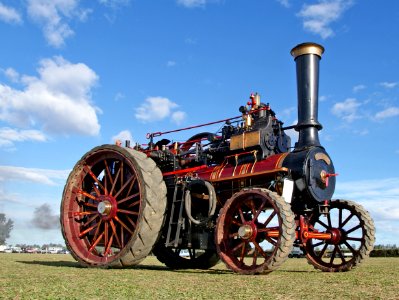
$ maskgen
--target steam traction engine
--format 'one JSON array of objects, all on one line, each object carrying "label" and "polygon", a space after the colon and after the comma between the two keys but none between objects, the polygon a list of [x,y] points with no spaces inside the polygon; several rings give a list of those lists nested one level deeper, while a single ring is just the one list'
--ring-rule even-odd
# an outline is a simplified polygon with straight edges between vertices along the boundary
[{"label": "steam traction engine", "polygon": [[[368,256],[373,247],[375,229],[369,213],[358,204],[348,200],[332,200],[336,182],[333,162],[319,141],[318,132],[322,127],[318,120],[318,85],[319,61],[324,50],[322,46],[312,43],[297,45],[291,52],[296,62],[298,98],[298,125],[284,127],[268,104],[262,103],[259,95],[253,94],[246,106],[240,107],[241,116],[226,120],[222,130],[216,133],[202,132],[182,143],[156,138],[170,132],[149,134],[149,147],[108,145],[99,146],[86,153],[73,169],[65,186],[61,207],[61,225],[66,244],[74,257],[83,265],[93,267],[119,267],[136,265],[152,251],[160,261],[170,268],[211,268],[221,259],[233,271],[243,274],[252,274],[273,271],[286,260],[294,246],[300,247],[309,262],[317,269],[334,272],[350,270]],[[299,131],[299,138],[292,150],[290,138],[284,132],[288,129]]]}]

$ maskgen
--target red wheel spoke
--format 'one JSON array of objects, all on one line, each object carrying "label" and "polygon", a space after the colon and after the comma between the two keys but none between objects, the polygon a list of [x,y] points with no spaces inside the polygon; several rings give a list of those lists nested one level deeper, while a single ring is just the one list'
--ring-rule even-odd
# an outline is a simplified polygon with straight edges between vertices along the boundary
[{"label": "red wheel spoke", "polygon": [[254,244],[256,249],[258,250],[259,254],[260,254],[265,258],[267,259],[267,255],[256,241],[253,241]]},{"label": "red wheel spoke", "polygon": [[98,226],[98,224],[94,224],[94,225],[88,228],[79,234],[79,236],[80,238],[84,236],[91,231],[97,226]]},{"label": "red wheel spoke", "polygon": [[132,176],[134,179],[130,184],[127,194],[128,195],[129,195],[134,185],[137,180],[137,176],[135,175],[133,176],[132,174]]},{"label": "red wheel spoke", "polygon": [[253,201],[253,199],[252,199],[248,202],[250,203],[249,206],[251,210],[254,217],[254,219],[258,218],[254,216],[256,215],[255,205]]},{"label": "red wheel spoke", "polygon": [[360,228],[362,228],[362,225],[360,224],[356,226],[347,231],[346,230],[346,234],[352,233],[353,232]]},{"label": "red wheel spoke", "polygon": [[338,245],[335,245],[335,248],[339,255],[339,256],[344,264],[345,260],[345,259],[341,249],[340,249]]},{"label": "red wheel spoke", "polygon": [[269,227],[267,228],[260,228],[256,230],[259,232],[272,232],[276,231],[277,232],[279,231],[279,227]]},{"label": "red wheel spoke", "polygon": [[244,223],[239,223],[236,219],[232,219],[231,221],[231,225],[232,224],[239,226],[242,226],[243,224]]},{"label": "red wheel spoke", "polygon": [[253,252],[253,258],[252,265],[255,266],[257,261],[257,249],[255,248]]},{"label": "red wheel spoke", "polygon": [[92,252],[103,237],[104,233],[102,233],[95,241],[90,247],[88,250],[90,252]]},{"label": "red wheel spoke", "polygon": [[323,257],[327,249],[328,245],[329,244],[324,244],[323,248],[322,249],[319,253],[319,257],[318,255],[319,258]]},{"label": "red wheel spoke", "polygon": [[129,222],[133,227],[135,230],[136,228],[136,223],[133,222],[129,217],[130,216],[126,216],[126,217]]},{"label": "red wheel spoke", "polygon": [[248,244],[244,243],[242,245],[240,257],[240,262],[243,263],[245,255],[246,249],[246,245]]},{"label": "red wheel spoke", "polygon": [[139,214],[138,212],[132,211],[121,209],[117,209],[117,212],[120,213],[134,215],[138,216]]},{"label": "red wheel spoke", "polygon": [[98,235],[100,230],[100,226],[101,226],[103,220],[101,218],[98,224],[98,226],[93,237],[93,240],[97,240],[96,239]]},{"label": "red wheel spoke", "polygon": [[[92,178],[98,185],[100,187],[104,190],[104,188],[101,183],[95,175],[87,165],[86,166],[85,164],[84,169]],[[92,184],[94,191],[95,189],[96,194],[99,195],[101,194],[99,190],[98,189],[94,183],[93,186]]]},{"label": "red wheel spoke", "polygon": [[330,227],[320,220],[317,220],[317,224],[318,223],[327,229],[331,228]]},{"label": "red wheel spoke", "polygon": [[139,205],[141,202],[141,200],[138,200],[134,202],[127,207],[130,208],[134,206]]},{"label": "red wheel spoke", "polygon": [[342,228],[345,226],[354,215],[352,212],[351,213],[345,220],[342,224],[341,227]]},{"label": "red wheel spoke", "polygon": [[274,209],[273,211],[268,218],[263,224],[264,227],[265,225],[265,228],[276,215],[276,211]]},{"label": "red wheel spoke", "polygon": [[117,175],[116,173],[115,179],[111,188],[110,195],[114,194],[113,193],[117,182],[121,171],[121,168],[118,168]]},{"label": "red wheel spoke", "polygon": [[336,251],[336,247],[334,247],[332,254],[331,252],[330,262],[328,263],[333,264],[334,258],[335,260]]},{"label": "red wheel spoke", "polygon": [[123,226],[119,227],[121,228],[121,242],[122,248],[123,248],[125,244],[124,243],[124,235]]},{"label": "red wheel spoke", "polygon": [[98,201],[96,197],[95,196],[88,193],[80,189],[78,189],[77,188],[76,193],[84,195],[84,196],[89,198],[95,201]]},{"label": "red wheel spoke", "polygon": [[84,216],[96,214],[98,213],[97,211],[89,212],[90,211],[86,211],[84,212],[73,212],[73,216]]},{"label": "red wheel spoke", "polygon": [[315,248],[322,245],[323,243],[324,245],[324,241],[322,241],[315,244],[312,244],[312,248]]},{"label": "red wheel spoke", "polygon": [[357,241],[361,242],[362,240],[363,242],[363,238],[348,237],[347,236],[346,240]]},{"label": "red wheel spoke", "polygon": [[84,227],[88,226],[88,225],[94,221],[98,216],[99,215],[95,215],[91,217],[87,222],[82,225]]},{"label": "red wheel spoke", "polygon": [[[120,189],[118,192],[114,197],[117,198],[119,195],[126,187],[133,179],[133,177],[130,177],[126,182]],[[122,175],[121,177],[123,177]]]},{"label": "red wheel spoke", "polygon": [[116,227],[112,219],[111,218],[110,223],[112,230],[113,234],[115,237],[118,244],[121,249],[122,247],[122,245],[117,234]]},{"label": "red wheel spoke", "polygon": [[327,219],[329,228],[332,228],[331,217],[331,215],[329,214],[327,214]]},{"label": "red wheel spoke", "polygon": [[[130,234],[133,234],[133,230],[132,232],[124,223],[124,222],[121,221],[118,217],[119,216],[115,216],[115,220],[121,225],[122,225],[122,227],[126,229]],[[122,236],[123,238],[123,235]]]},{"label": "red wheel spoke", "polygon": [[110,183],[111,183],[111,187],[113,184],[113,178],[112,178],[108,164],[106,160],[104,160],[105,168],[106,172],[105,176],[106,174],[106,178],[108,178]]},{"label": "red wheel spoke", "polygon": [[263,200],[254,217],[254,221],[255,220],[259,217],[260,213],[263,209],[266,203],[266,199],[263,199]]},{"label": "red wheel spoke", "polygon": [[[107,246],[109,240],[108,229],[109,225],[108,222],[105,222],[104,225],[104,247],[106,247],[106,244]],[[104,255],[106,255],[106,252],[104,252]]]},{"label": "red wheel spoke", "polygon": [[114,235],[112,234],[110,238],[109,239],[108,245],[107,243],[106,246],[104,253],[104,257],[105,256],[110,252],[110,249],[112,245]]},{"label": "red wheel spoke", "polygon": [[[118,201],[116,202],[119,204],[123,203],[132,199],[140,195],[139,191],[138,193],[136,193],[125,198]],[[137,202],[139,202],[138,200]]]},{"label": "red wheel spoke", "polygon": [[239,210],[239,213],[242,223],[245,223],[246,221],[244,217],[243,212],[241,208],[241,207],[237,210]]},{"label": "red wheel spoke", "polygon": [[97,205],[91,203],[85,202],[83,203],[82,204],[82,205],[88,207],[97,209]]},{"label": "red wheel spoke", "polygon": [[245,247],[245,242],[243,241],[241,242],[235,247],[230,251],[233,253],[235,253],[243,244]]},{"label": "red wheel spoke", "polygon": [[340,228],[344,227],[342,225],[342,209],[339,209],[339,219],[338,224],[339,228]]}]

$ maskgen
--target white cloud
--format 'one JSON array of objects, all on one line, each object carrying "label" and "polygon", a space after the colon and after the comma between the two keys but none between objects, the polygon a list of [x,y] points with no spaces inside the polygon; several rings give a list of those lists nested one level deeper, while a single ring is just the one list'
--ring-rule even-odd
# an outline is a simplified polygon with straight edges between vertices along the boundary
[{"label": "white cloud", "polygon": [[2,127],[4,128],[0,128],[0,148],[4,147],[7,148],[14,146],[14,142],[32,141],[36,141],[43,142],[47,140],[46,136],[41,132],[37,130],[24,130],[14,129],[6,127]]},{"label": "white cloud", "polygon": [[[184,112],[171,112],[179,106],[167,98],[161,97],[148,97],[141,106],[136,109],[135,117],[139,120],[145,122],[159,121],[164,119],[170,116],[172,119],[172,121],[178,121],[182,119]],[[173,114],[177,114],[174,117]]]},{"label": "white cloud", "polygon": [[207,1],[208,0],[177,0],[177,2],[178,4],[188,8],[204,7],[206,5]]},{"label": "white cloud", "polygon": [[275,0],[278,2],[283,6],[287,8],[289,8],[291,5],[289,0]]},{"label": "white cloud", "polygon": [[21,76],[21,82],[25,87],[21,90],[14,89],[6,85],[0,84],[0,120],[4,121],[19,127],[35,127],[40,126],[44,132],[58,134],[72,134],[95,135],[99,133],[100,127],[97,116],[98,109],[91,104],[91,90],[98,80],[96,73],[83,63],[72,64],[61,57],[53,57],[55,58],[42,60],[38,69],[39,77],[27,76]]},{"label": "white cloud", "polygon": [[0,166],[0,181],[16,181],[29,182],[47,185],[52,185],[63,184],[66,180],[70,171],[71,170],[54,170],[48,169],[28,168],[12,166]]},{"label": "white cloud", "polygon": [[322,0],[318,2],[320,3],[309,5],[305,4],[297,15],[303,19],[303,27],[307,30],[313,33],[318,34],[324,39],[325,39],[334,35],[334,32],[329,25],[333,22],[338,20],[347,9],[351,6],[353,1],[349,0]]},{"label": "white cloud", "polygon": [[366,87],[365,85],[361,84],[357,85],[353,87],[353,92],[356,93],[360,91],[365,89]]},{"label": "white cloud", "polygon": [[110,7],[114,9],[116,9],[120,7],[129,5],[131,1],[132,0],[99,0],[99,3],[106,6]]},{"label": "white cloud", "polygon": [[381,82],[380,85],[385,88],[390,89],[394,88],[395,87],[399,84],[399,82]]},{"label": "white cloud", "polygon": [[176,61],[169,60],[168,62],[167,60],[166,66],[168,67],[172,67],[176,66]]},{"label": "white cloud", "polygon": [[376,112],[375,118],[376,120],[380,120],[392,117],[399,116],[399,107],[390,107],[386,109],[377,113]]},{"label": "white cloud", "polygon": [[3,71],[5,75],[10,81],[15,82],[19,82],[20,78],[20,76],[18,72],[12,68],[6,68],[8,69],[4,70]]},{"label": "white cloud", "polygon": [[15,23],[17,24],[22,23],[22,18],[21,16],[14,8],[3,5],[5,4],[0,3],[0,20],[1,20],[7,23]]},{"label": "white cloud", "polygon": [[115,135],[111,138],[112,143],[114,143],[118,140],[122,141],[122,145],[124,145],[124,141],[129,140],[131,144],[132,147],[134,143],[134,141],[131,132],[128,130],[124,130]]},{"label": "white cloud", "polygon": [[348,122],[351,122],[362,117],[359,115],[358,109],[362,104],[355,99],[353,98],[349,98],[342,102],[335,103],[332,109],[332,113],[338,117]]},{"label": "white cloud", "polygon": [[79,7],[79,0],[28,0],[28,8],[27,6],[28,15],[35,21],[42,26],[42,29],[46,39],[51,46],[60,47],[65,44],[65,39],[74,35],[74,32],[71,28],[68,23],[69,20],[74,19],[81,21],[86,20],[87,16],[91,11],[87,9],[83,9]]},{"label": "white cloud", "polygon": [[186,114],[185,112],[181,111],[177,111],[172,113],[172,118],[173,122],[177,123],[175,124],[180,124],[185,120],[187,115]]}]

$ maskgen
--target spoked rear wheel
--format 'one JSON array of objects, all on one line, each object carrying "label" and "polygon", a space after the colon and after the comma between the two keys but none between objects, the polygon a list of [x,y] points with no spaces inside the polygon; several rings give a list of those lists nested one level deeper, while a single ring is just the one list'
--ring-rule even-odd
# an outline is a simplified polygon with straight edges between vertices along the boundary
[{"label": "spoked rear wheel", "polygon": [[334,272],[347,271],[353,268],[363,260],[368,257],[373,247],[375,230],[373,221],[368,212],[360,205],[348,200],[333,200],[330,204],[330,213],[325,217],[316,212],[310,218],[309,222],[317,231],[330,233],[332,236],[331,240],[323,241],[312,239],[308,240],[305,246],[307,261],[316,268],[326,272]]},{"label": "spoked rear wheel", "polygon": [[292,249],[295,238],[295,225],[294,216],[289,205],[277,194],[265,189],[246,189],[235,194],[226,202],[221,211],[217,222],[216,231],[216,245],[219,256],[225,263],[227,267],[240,274],[253,274],[273,271],[287,259]]},{"label": "spoked rear wheel", "polygon": [[164,217],[166,205],[166,189],[161,172],[152,160],[144,154],[131,149],[119,147],[114,145],[104,145],[95,148],[84,155],[71,172],[65,186],[61,206],[61,220],[62,232],[68,248],[73,256],[84,266],[117,267],[136,265],[149,254],[159,235]]}]

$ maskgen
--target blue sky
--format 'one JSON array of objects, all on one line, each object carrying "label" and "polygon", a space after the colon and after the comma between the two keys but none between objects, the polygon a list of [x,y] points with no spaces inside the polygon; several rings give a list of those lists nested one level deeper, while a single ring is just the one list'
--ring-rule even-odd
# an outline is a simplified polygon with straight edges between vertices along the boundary
[{"label": "blue sky", "polygon": [[[63,242],[58,225],[59,206],[67,175],[81,156],[96,145],[115,142],[116,137],[146,144],[145,133],[189,126],[239,115],[238,107],[246,102],[251,91],[260,93],[264,102],[269,102],[279,118],[288,126],[297,121],[295,64],[290,54],[290,49],[300,42],[310,41],[322,44],[326,50],[321,61],[319,119],[324,127],[320,134],[321,142],[332,158],[339,174],[334,197],[354,200],[367,208],[375,220],[378,244],[399,244],[397,229],[399,225],[399,145],[397,130],[399,126],[399,2],[392,0],[381,1],[307,0],[96,0],[90,1],[68,0],[0,0],[0,35],[1,39],[0,72],[0,211],[14,220],[15,226],[8,244]],[[180,142],[198,131],[190,131],[167,137]]]}]

